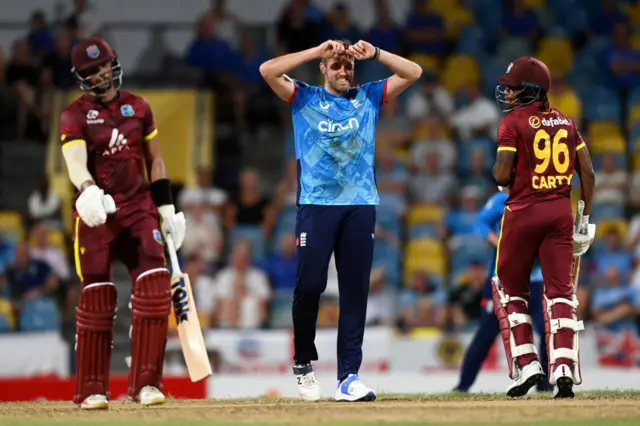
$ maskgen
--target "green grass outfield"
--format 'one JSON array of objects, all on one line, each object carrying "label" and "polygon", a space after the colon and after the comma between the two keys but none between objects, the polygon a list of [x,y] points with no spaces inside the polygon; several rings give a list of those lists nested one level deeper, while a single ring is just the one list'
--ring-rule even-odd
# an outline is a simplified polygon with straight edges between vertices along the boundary
[{"label": "green grass outfield", "polygon": [[418,395],[382,395],[374,403],[339,403],[328,399],[314,404],[293,399],[267,397],[252,399],[226,400],[169,400],[164,406],[144,408],[130,402],[115,401],[108,411],[90,412],[79,410],[69,402],[44,402],[0,403],[0,426],[37,425],[91,426],[98,425],[121,426],[145,425],[198,426],[273,425],[332,426],[377,425],[400,426],[422,424],[433,426],[481,426],[485,425],[550,426],[623,426],[640,425],[640,392],[599,391],[578,393],[574,400],[554,400],[548,395],[534,395],[518,399],[510,399],[501,394],[440,394]]}]

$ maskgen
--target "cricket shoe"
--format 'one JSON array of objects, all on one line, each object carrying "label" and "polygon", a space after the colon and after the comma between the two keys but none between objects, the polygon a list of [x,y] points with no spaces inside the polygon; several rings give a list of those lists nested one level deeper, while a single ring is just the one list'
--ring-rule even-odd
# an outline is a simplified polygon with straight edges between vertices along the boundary
[{"label": "cricket shoe", "polygon": [[140,391],[138,399],[142,406],[151,406],[160,405],[164,404],[166,399],[164,394],[154,386],[144,386]]},{"label": "cricket shoe", "polygon": [[526,395],[531,388],[535,386],[539,382],[544,379],[545,375],[541,365],[537,360],[526,365],[520,370],[520,374],[513,382],[507,391],[507,396],[512,397],[520,397]]},{"label": "cricket shoe", "polygon": [[293,368],[294,375],[296,376],[297,384],[300,396],[303,400],[315,402],[320,400],[322,396],[321,388],[313,370],[313,366],[309,363],[304,365],[294,365]]},{"label": "cricket shoe", "polygon": [[335,397],[336,401],[347,401],[351,402],[362,401],[375,401],[376,397],[376,393],[373,389],[369,388],[363,384],[358,375],[351,374],[341,382],[338,383]]},{"label": "cricket shoe", "polygon": [[569,368],[565,365],[560,365],[553,373],[556,385],[555,384],[553,395],[554,398],[572,398],[575,396],[573,391],[573,387],[574,381],[572,373]]},{"label": "cricket shoe", "polygon": [[99,410],[108,409],[109,403],[105,395],[94,394],[84,399],[80,405],[80,408],[84,410]]}]

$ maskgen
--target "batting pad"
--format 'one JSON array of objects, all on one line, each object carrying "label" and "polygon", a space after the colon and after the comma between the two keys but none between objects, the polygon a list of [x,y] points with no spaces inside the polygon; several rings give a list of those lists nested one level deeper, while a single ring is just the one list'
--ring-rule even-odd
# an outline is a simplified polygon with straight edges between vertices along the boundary
[{"label": "batting pad", "polygon": [[162,369],[168,330],[168,319],[171,309],[170,275],[168,269],[160,268],[141,274],[135,283],[131,302],[132,312],[131,349],[131,366],[129,374],[129,396],[136,401],[141,388],[145,386],[153,386],[161,390]]},{"label": "batting pad", "polygon": [[76,310],[76,356],[77,360],[76,389],[74,397],[74,403],[79,404],[90,395],[95,394],[104,395],[109,399],[109,373],[113,339],[113,326],[117,302],[117,292],[113,283],[95,283],[84,286]]}]

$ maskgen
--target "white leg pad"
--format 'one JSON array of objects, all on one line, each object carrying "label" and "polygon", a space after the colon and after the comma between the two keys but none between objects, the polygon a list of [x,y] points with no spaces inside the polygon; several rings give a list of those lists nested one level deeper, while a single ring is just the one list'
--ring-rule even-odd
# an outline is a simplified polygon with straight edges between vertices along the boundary
[{"label": "white leg pad", "polygon": [[[571,299],[561,298],[549,299],[544,295],[550,335],[548,341],[548,347],[550,370],[550,384],[555,385],[555,379],[552,373],[557,359],[563,358],[571,360],[573,363],[572,371],[574,384],[578,385],[582,383],[581,373],[579,366],[579,331],[584,330],[584,323],[577,320],[576,309],[579,304],[575,293]],[[574,333],[572,348],[555,348],[554,343],[554,338],[560,329],[571,329]],[[566,304],[572,307],[573,314],[573,318],[553,318],[552,306],[555,304]]]},{"label": "white leg pad", "polygon": [[506,318],[509,326],[508,349],[507,346],[505,330],[501,324],[501,333],[503,342],[509,365],[510,378],[515,380],[520,374],[520,370],[517,364],[517,358],[524,355],[531,354],[537,354],[537,350],[534,344],[528,344],[516,345],[515,338],[512,330],[516,327],[525,324],[532,325],[532,320],[530,315],[525,313],[515,313],[507,314],[507,306],[510,302],[519,301],[523,302],[528,309],[528,301],[523,298],[509,295],[505,293],[497,277],[493,277],[493,282],[494,288],[499,297],[499,309],[496,309],[496,314],[500,323]]}]

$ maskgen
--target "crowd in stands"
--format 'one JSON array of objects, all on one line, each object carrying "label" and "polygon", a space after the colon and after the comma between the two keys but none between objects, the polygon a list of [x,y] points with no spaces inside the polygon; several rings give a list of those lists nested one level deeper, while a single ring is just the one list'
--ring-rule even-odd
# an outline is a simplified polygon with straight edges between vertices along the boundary
[{"label": "crowd in stands", "polygon": [[[325,11],[308,0],[291,0],[274,26],[278,44],[269,47],[249,35],[240,19],[227,13],[224,1],[214,1],[211,10],[198,18],[195,39],[184,55],[189,80],[227,94],[235,128],[253,132],[264,122],[290,130],[290,115],[262,81],[257,66],[268,57],[311,47],[327,39],[365,39],[382,48],[408,56],[424,67],[423,79],[397,100],[383,106],[377,132],[376,151],[377,183],[382,202],[377,211],[375,258],[371,281],[368,324],[389,324],[403,331],[426,326],[456,331],[472,329],[481,312],[481,294],[488,272],[489,245],[478,234],[476,226],[479,210],[496,189],[491,176],[500,112],[493,96],[496,79],[514,58],[532,54],[547,63],[553,75],[550,103],[576,121],[595,161],[596,187],[592,217],[598,224],[598,239],[583,260],[579,291],[580,317],[605,330],[639,330],[640,321],[640,66],[640,3],[631,1],[509,0],[496,7],[497,0],[416,0],[404,22],[393,22],[389,12],[391,1],[371,0],[377,19],[373,27],[364,30],[346,3]],[[291,301],[296,272],[295,198],[297,181],[291,134],[281,145],[286,157],[280,184],[264,188],[260,169],[240,170],[236,189],[215,184],[212,170],[201,170],[197,187],[182,190],[176,200],[187,219],[187,234],[181,255],[192,282],[201,317],[207,327],[251,329],[289,327]],[[7,233],[0,242],[0,297],[0,330],[29,329],[22,321],[30,301],[55,300],[64,317],[71,314],[78,287],[60,245],[46,241],[46,230],[59,229],[59,200],[44,188],[30,196],[23,240]],[[5,71],[3,89],[18,98],[17,114],[0,116],[2,123],[10,116],[16,141],[32,132],[47,134],[47,87],[70,88],[68,52],[75,39],[84,35],[88,20],[70,18],[57,32],[48,32],[45,17],[36,12],[24,40],[17,40]],[[332,258],[318,325],[336,326],[338,314],[337,275]],[[389,72],[372,60],[355,65],[358,83],[385,77]],[[316,63],[297,70],[294,76],[315,85],[321,81]],[[577,198],[578,178],[571,181]]]}]

